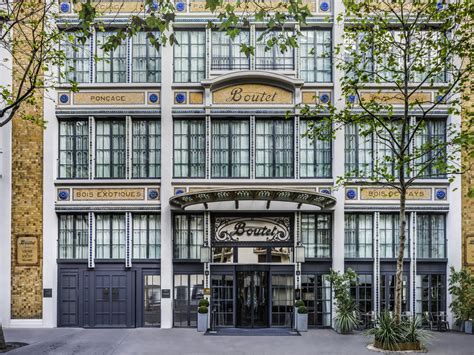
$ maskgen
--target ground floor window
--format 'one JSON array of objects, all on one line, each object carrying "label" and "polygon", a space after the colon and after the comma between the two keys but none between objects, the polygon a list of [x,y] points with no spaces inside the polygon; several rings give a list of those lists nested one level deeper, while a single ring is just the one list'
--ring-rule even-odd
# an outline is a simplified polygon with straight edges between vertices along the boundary
[{"label": "ground floor window", "polygon": [[204,284],[204,275],[200,274],[174,274],[174,294],[173,317],[173,323],[175,327],[197,327],[197,311],[199,300],[203,298]]},{"label": "ground floor window", "polygon": [[445,275],[439,274],[425,274],[423,275],[417,275],[416,302],[416,313],[420,315],[424,314],[426,312],[431,313],[436,315],[446,311],[445,300]]},{"label": "ground floor window", "polygon": [[234,279],[233,275],[211,275],[212,295],[212,306],[211,310],[216,312],[214,314],[216,326],[233,326],[234,322],[233,316],[234,298],[233,291]]},{"label": "ground floor window", "polygon": [[[381,311],[393,312],[395,304],[395,294],[396,274],[382,274],[380,277],[380,299]],[[402,312],[405,312],[409,310],[408,301],[408,295],[407,291],[408,283],[408,279],[406,275],[403,276],[402,297]]]},{"label": "ground floor window", "polygon": [[360,316],[362,323],[366,328],[371,319],[371,313],[373,310],[373,276],[370,274],[362,274],[358,276],[357,280],[351,287],[351,295],[356,302],[357,305],[360,312]]},{"label": "ground floor window", "polygon": [[294,293],[294,279],[292,275],[272,275],[271,281],[272,283],[272,326],[291,327],[292,323],[291,319],[292,317]]},{"label": "ground floor window", "polygon": [[161,284],[160,275],[144,275],[144,311],[143,315],[144,319],[144,326],[160,326],[161,320]]},{"label": "ground floor window", "polygon": [[305,274],[301,276],[301,297],[308,309],[308,325],[313,326],[331,326],[331,284],[328,278],[330,276],[323,274]]}]

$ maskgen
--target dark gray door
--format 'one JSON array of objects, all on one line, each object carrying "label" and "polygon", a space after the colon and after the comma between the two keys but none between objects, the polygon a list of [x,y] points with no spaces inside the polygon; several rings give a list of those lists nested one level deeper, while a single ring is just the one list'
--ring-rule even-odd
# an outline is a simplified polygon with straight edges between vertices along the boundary
[{"label": "dark gray door", "polygon": [[114,327],[123,327],[127,326],[127,275],[123,273],[106,273],[108,274],[97,273],[95,276],[94,302],[95,310],[95,326]]},{"label": "dark gray door", "polygon": [[79,278],[78,273],[61,273],[59,285],[60,285],[59,294],[59,326],[78,326],[79,322],[78,318],[79,312],[78,310],[79,300],[78,284]]}]

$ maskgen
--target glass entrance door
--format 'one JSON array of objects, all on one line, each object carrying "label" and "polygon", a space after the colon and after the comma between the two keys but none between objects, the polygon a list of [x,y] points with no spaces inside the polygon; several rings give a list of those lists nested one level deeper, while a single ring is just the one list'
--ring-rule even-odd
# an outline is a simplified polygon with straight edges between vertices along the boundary
[{"label": "glass entrance door", "polygon": [[268,327],[268,272],[264,271],[243,271],[241,272],[237,272],[237,327]]}]

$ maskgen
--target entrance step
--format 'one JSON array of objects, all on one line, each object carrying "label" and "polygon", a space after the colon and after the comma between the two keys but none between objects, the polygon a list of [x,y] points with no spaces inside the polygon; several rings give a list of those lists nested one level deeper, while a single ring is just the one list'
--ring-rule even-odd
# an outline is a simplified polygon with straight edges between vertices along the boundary
[{"label": "entrance step", "polygon": [[220,336],[300,336],[301,334],[293,329],[287,328],[219,328],[215,331],[208,331],[203,335]]}]

